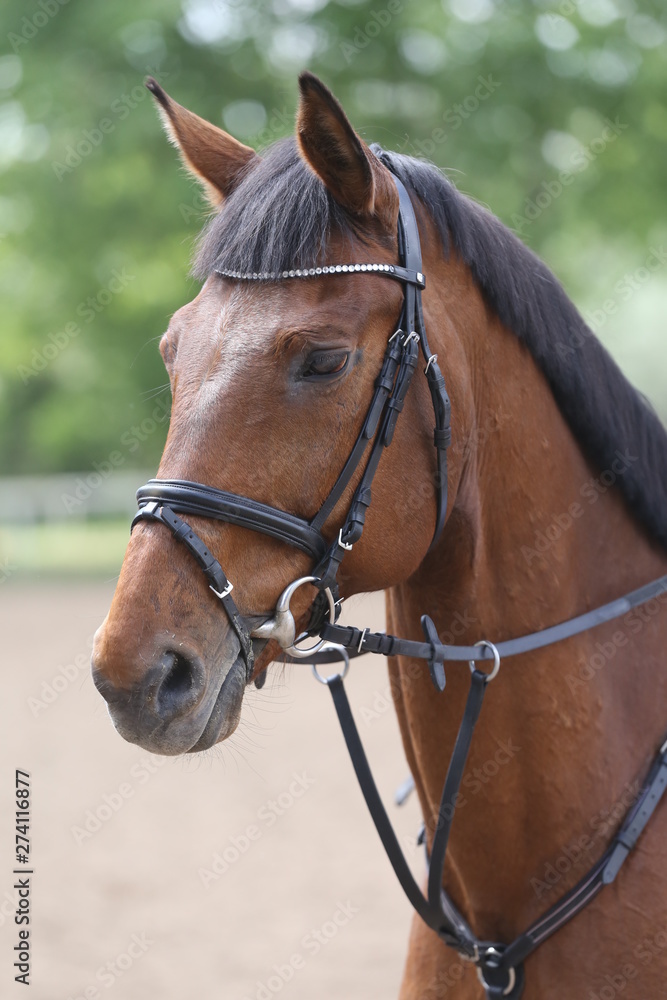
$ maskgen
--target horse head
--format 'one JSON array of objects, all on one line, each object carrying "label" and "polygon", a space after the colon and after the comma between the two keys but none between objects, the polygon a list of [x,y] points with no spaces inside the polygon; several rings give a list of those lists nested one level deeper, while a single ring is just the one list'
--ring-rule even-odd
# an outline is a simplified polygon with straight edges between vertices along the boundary
[{"label": "horse head", "polygon": [[[187,167],[204,186],[216,213],[202,239],[195,272],[205,281],[198,296],[174,315],[159,345],[171,384],[173,411],[158,476],[162,480],[202,483],[309,521],[320,511],[360,434],[404,300],[403,287],[381,271],[398,264],[399,193],[391,172],[354,131],[335,97],[312,74],[301,75],[296,138],[279,141],[263,157],[171,100],[154,81],[148,81],[168,132]],[[252,637],[252,651],[242,650],[242,642],[192,558],[163,525],[142,518],[133,530],[110,611],[95,639],[93,676],[120,734],[151,751],[168,754],[203,750],[232,734],[238,723],[246,683],[260,675],[278,652],[275,627],[263,628],[288,583],[313,572],[313,554],[234,523],[222,523],[194,515],[186,521],[233,584],[235,604]],[[373,481],[373,507],[362,540],[349,551],[338,578],[341,595],[383,589],[409,577],[423,560],[432,538],[435,507],[433,414],[424,380],[405,399],[405,412]],[[360,461],[320,529],[327,545],[336,538],[364,468]],[[291,609],[298,630],[306,628],[315,591],[308,585],[293,595]],[[411,517],[415,482],[427,483],[428,498]],[[281,279],[303,269],[307,281]],[[427,253],[438,243],[426,230]],[[264,276],[266,280],[236,280],[238,275]],[[448,477],[457,482],[456,462]]]}]

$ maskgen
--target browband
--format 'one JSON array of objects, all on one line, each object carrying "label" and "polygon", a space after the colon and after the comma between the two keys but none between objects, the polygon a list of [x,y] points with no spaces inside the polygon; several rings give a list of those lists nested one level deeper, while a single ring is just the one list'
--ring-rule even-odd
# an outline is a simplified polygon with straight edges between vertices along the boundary
[{"label": "browband", "polygon": [[425,289],[425,277],[420,270],[392,264],[382,263],[351,263],[299,269],[285,270],[281,272],[242,272],[219,268],[214,269],[216,274],[235,280],[276,282],[284,279],[313,277],[345,273],[364,272],[375,272],[402,282],[413,285],[421,289]]}]

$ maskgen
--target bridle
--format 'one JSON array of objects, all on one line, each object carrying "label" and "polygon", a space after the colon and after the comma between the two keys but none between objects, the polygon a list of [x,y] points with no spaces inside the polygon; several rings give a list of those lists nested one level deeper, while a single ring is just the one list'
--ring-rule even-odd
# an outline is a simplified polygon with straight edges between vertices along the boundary
[{"label": "bridle", "polygon": [[[139,509],[132,526],[140,520],[160,520],[189,550],[204,571],[212,591],[219,598],[238,637],[248,682],[252,676],[254,661],[252,638],[277,640],[289,655],[303,659],[325,646],[324,638],[306,650],[296,645],[294,620],[289,609],[289,598],[301,583],[314,582],[321,593],[315,601],[307,634],[317,634],[325,620],[334,625],[340,610],[337,576],[342,559],[362,535],[366,514],[371,501],[371,486],[383,452],[391,443],[396,423],[417,365],[420,347],[426,363],[425,373],[432,400],[435,420],[434,441],[437,467],[435,475],[436,517],[432,546],[438,541],[445,522],[447,505],[447,449],[451,441],[450,402],[436,355],[432,354],[426,337],[420,292],[424,288],[418,227],[410,198],[403,184],[396,178],[399,200],[398,233],[400,264],[379,263],[345,264],[290,270],[277,274],[218,271],[225,278],[243,281],[269,281],[346,274],[374,274],[400,282],[405,290],[398,328],[390,337],[365,420],[349,456],[322,506],[310,521],[252,499],[190,481],[153,479],[137,493]],[[249,631],[231,595],[233,587],[222,567],[195,532],[177,515],[181,513],[214,518],[261,532],[301,549],[315,561],[312,574],[292,583],[279,600],[274,618]],[[333,542],[329,542],[322,531],[370,448],[370,453],[342,525]]]},{"label": "bridle", "polygon": [[[371,486],[384,449],[389,446],[422,350],[434,413],[436,519],[431,549],[441,536],[447,514],[447,449],[451,441],[450,404],[442,372],[426,338],[421,296],[425,286],[417,222],[409,194],[399,179],[394,177],[399,196],[398,243],[400,263],[341,264],[271,273],[216,272],[233,281],[275,281],[354,273],[376,274],[402,283],[403,302],[398,329],[389,338],[368,411],[349,456],[320,510],[309,520],[242,496],[189,481],[152,479],[137,492],[139,510],[133,521],[148,520],[163,523],[197,560],[237,635],[249,683],[254,669],[253,639],[276,640],[290,659],[306,660],[314,664],[345,660],[343,672],[320,680],[329,687],[360,786],[394,871],[416,912],[442,940],[475,965],[488,1000],[518,1000],[524,989],[523,961],[615,878],[667,788],[667,740],[661,747],[633,805],[602,858],[585,877],[511,944],[479,940],[443,889],[442,882],[449,834],[471,741],[488,683],[499,673],[501,657],[530,652],[610,621],[667,590],[667,575],[603,607],[530,635],[496,644],[482,640],[472,647],[441,644],[434,623],[427,615],[422,617],[424,643],[336,624],[340,609],[337,576],[342,560],[361,536],[371,499]],[[373,780],[343,684],[350,657],[368,652],[426,660],[437,693],[445,690],[445,661],[470,661],[471,686],[447,774],[428,859],[428,890],[425,896],[411,874]],[[222,567],[193,529],[178,515],[182,513],[219,520],[258,531],[299,548],[313,560],[313,572],[292,582],[279,597],[273,618],[251,629],[231,596],[233,588]],[[307,631],[298,636],[289,603],[296,589],[311,582],[318,590]],[[323,529],[368,452],[368,457],[343,522],[333,541],[327,539]],[[307,650],[297,644],[309,635],[319,637]],[[485,673],[475,664],[493,660],[491,671]]]}]

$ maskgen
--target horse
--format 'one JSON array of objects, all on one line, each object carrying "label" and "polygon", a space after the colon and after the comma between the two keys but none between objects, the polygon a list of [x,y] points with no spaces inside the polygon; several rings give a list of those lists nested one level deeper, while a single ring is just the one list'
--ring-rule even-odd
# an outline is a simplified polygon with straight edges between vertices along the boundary
[{"label": "horse", "polygon": [[[441,641],[500,643],[581,615],[667,572],[667,435],[653,409],[620,372],[546,265],[491,213],[464,195],[432,164],[365,144],[332,93],[311,73],[301,75],[296,134],[258,153],[176,103],[154,80],[147,81],[165,126],[187,169],[202,184],[215,211],[198,244],[194,274],[204,282],[197,298],[176,312],[159,344],[173,392],[170,426],[156,482],[209,484],[225,497],[249,497],[260,512],[277,509],[302,526],[323,509],[365,422],[409,286],[386,276],[400,261],[398,222],[402,187],[416,219],[423,253],[423,319],[451,401],[451,442],[443,480],[434,453],[432,401],[426,379],[415,376],[376,471],[363,536],[345,548],[337,579],[340,597],[384,590],[388,629],[416,641],[421,635],[420,615],[428,615]],[[508,942],[576,883],[604,852],[633,802],[665,733],[667,697],[665,587],[651,600],[606,623],[525,655],[505,657],[485,703],[461,784],[441,886],[480,939]],[[307,632],[319,590],[308,543],[249,528],[241,517],[213,520],[195,507],[187,521],[140,517],[133,530],[109,613],[94,639],[93,676],[120,736],[158,754],[198,753],[231,736],[238,724],[247,683],[259,683],[292,639],[278,644],[273,608],[292,580],[291,612],[298,631]],[[667,809],[658,807],[617,879],[525,961],[525,1000],[574,998],[667,997]],[[394,705],[424,821],[426,852],[433,851],[440,796],[470,681],[467,668],[448,667],[446,689],[437,690],[421,660],[395,654],[387,661]],[[415,916],[400,991],[401,1000],[483,996],[476,970]],[[363,470],[359,463],[327,509],[321,533],[335,548]],[[200,572],[199,565],[225,567],[219,586]],[[444,486],[443,530],[435,530]]]}]

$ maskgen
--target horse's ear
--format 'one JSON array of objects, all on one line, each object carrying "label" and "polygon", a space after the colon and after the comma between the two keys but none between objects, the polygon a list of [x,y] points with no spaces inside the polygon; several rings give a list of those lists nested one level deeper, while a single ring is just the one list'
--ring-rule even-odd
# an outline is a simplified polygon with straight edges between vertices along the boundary
[{"label": "horse's ear", "polygon": [[395,227],[398,209],[398,197],[389,172],[355,132],[336,98],[318,78],[308,71],[299,76],[300,99],[297,117],[297,137],[301,155],[310,167],[322,180],[337,202],[355,216],[375,217],[393,231]]},{"label": "horse's ear", "polygon": [[155,98],[167,135],[180,152],[184,165],[203,185],[213,207],[218,207],[234,189],[238,183],[259,158],[253,149],[244,145],[222,130],[189,111],[171,99],[155,80],[149,76],[145,84]]}]

